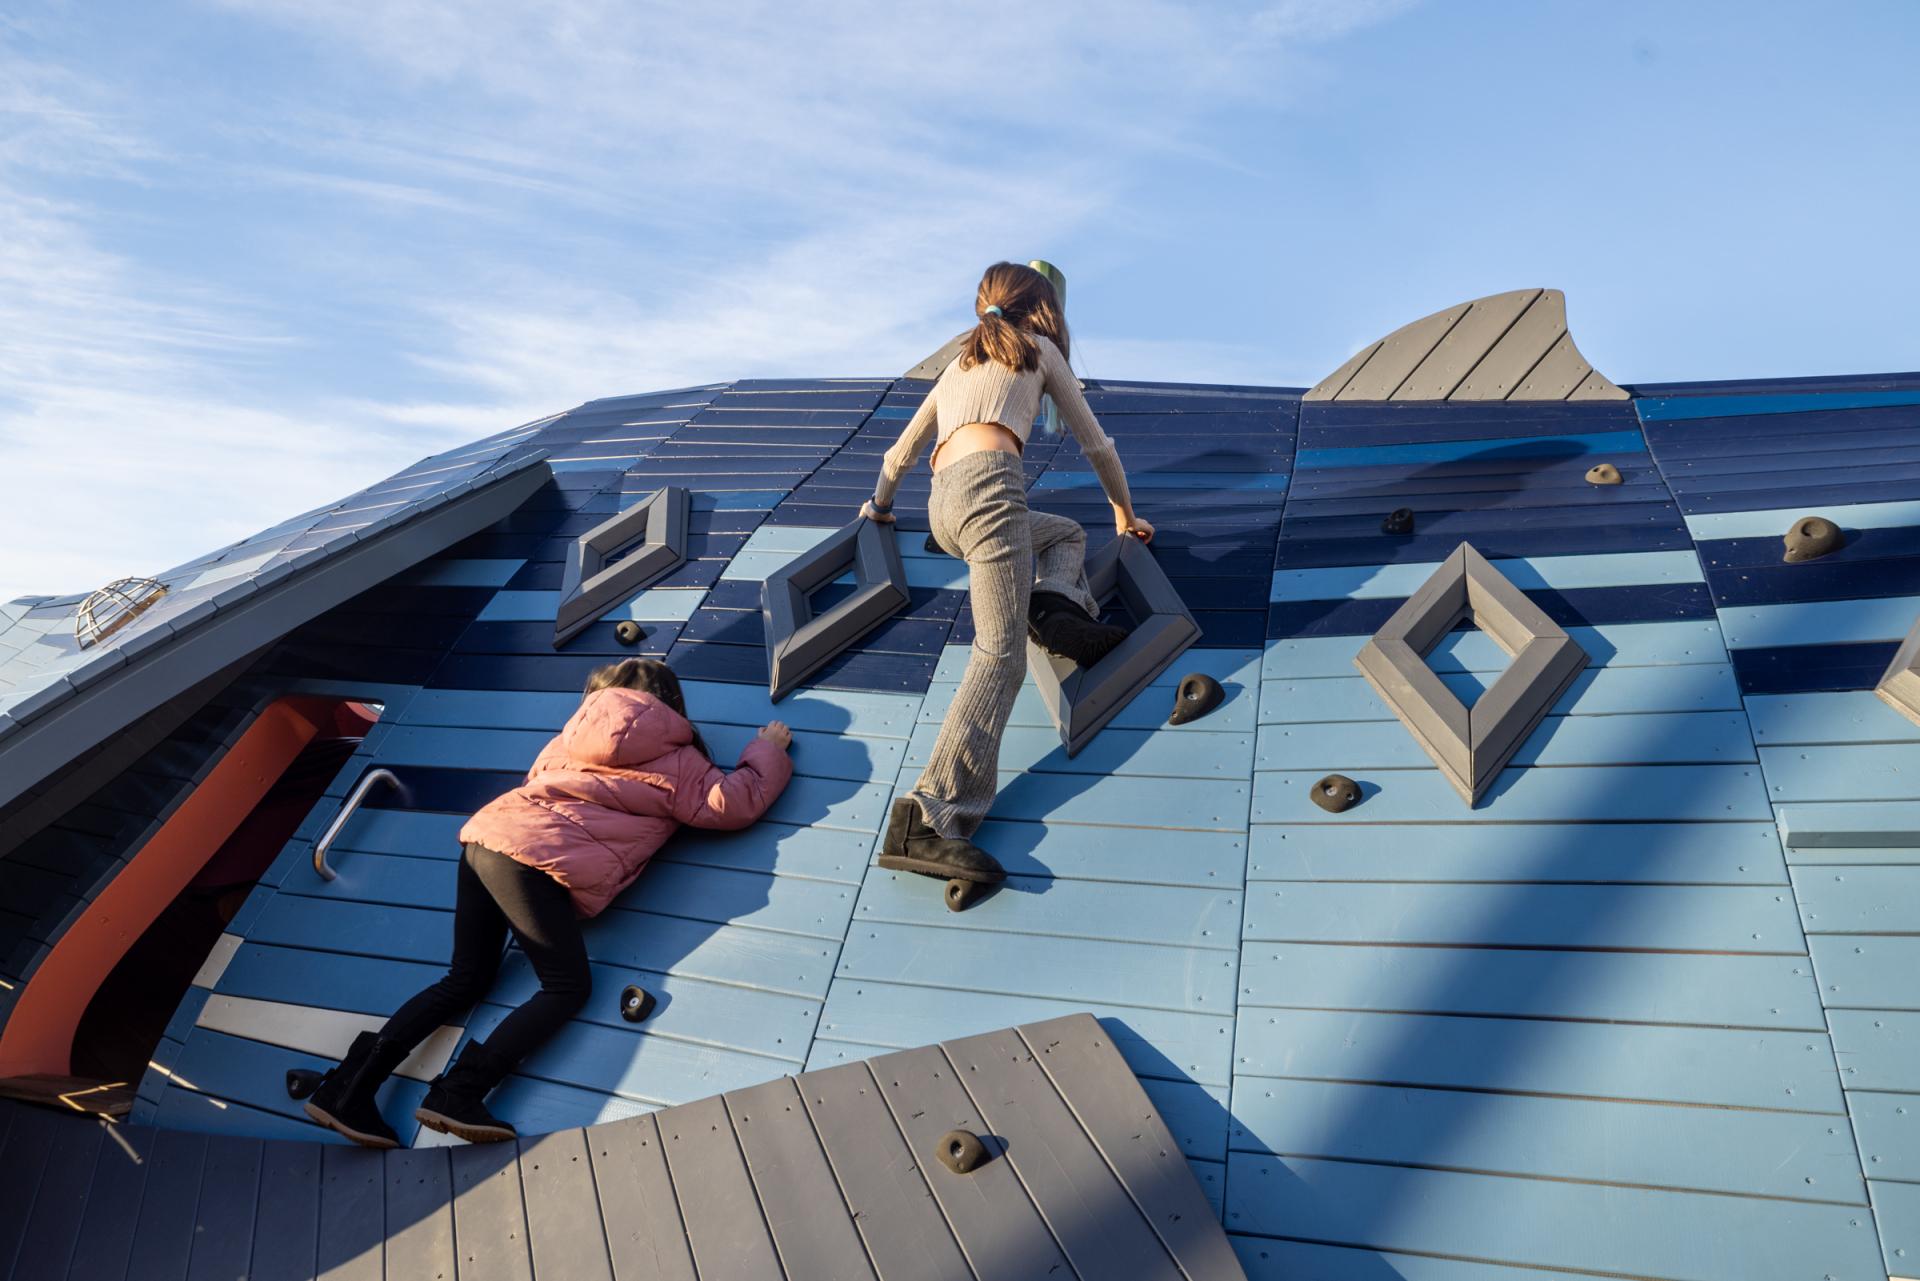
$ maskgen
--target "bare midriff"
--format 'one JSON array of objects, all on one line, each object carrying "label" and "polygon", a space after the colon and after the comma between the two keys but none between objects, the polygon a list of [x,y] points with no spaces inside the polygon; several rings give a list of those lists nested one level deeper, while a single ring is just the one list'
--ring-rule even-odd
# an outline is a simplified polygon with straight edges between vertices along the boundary
[{"label": "bare midriff", "polygon": [[981,452],[994,451],[1010,453],[1018,457],[1023,453],[1022,443],[1017,435],[1001,423],[977,422],[961,425],[938,446],[931,460],[931,468],[936,473],[962,457]]}]

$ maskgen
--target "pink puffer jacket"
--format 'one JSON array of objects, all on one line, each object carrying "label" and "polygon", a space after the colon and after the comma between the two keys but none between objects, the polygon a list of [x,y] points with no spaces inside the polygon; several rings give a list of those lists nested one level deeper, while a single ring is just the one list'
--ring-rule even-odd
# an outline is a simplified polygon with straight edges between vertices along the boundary
[{"label": "pink puffer jacket", "polygon": [[746,828],[762,816],[789,783],[793,769],[786,752],[758,736],[747,745],[734,772],[722,771],[692,746],[692,728],[685,718],[651,695],[622,687],[593,692],[535,761],[524,784],[486,804],[460,831],[459,841],[482,844],[551,875],[570,890],[579,916],[594,917],[636,879],[652,856],[681,824],[727,830]]}]

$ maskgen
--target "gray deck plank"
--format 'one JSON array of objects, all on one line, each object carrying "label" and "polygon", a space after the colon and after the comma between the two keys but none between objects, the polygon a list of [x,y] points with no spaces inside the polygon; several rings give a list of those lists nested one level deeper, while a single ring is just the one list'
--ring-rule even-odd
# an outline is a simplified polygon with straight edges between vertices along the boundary
[{"label": "gray deck plank", "polygon": [[179,1281],[186,1276],[192,1240],[193,1214],[197,1201],[208,1140],[207,1134],[166,1130],[157,1134],[126,1272],[128,1281]]},{"label": "gray deck plank", "polygon": [[701,1281],[785,1281],[755,1190],[721,1099],[716,1097],[677,1107],[659,1115],[662,1141]]},{"label": "gray deck plank", "polygon": [[830,1277],[852,1281],[876,1276],[806,1108],[791,1077],[779,1079],[725,1095],[724,1099],[783,1267],[789,1277]]},{"label": "gray deck plank", "polygon": [[508,1142],[454,1147],[450,1150],[454,1192],[453,1210],[459,1281],[532,1281],[533,1273],[527,1240],[524,1206],[516,1148]]},{"label": "gray deck plank", "polygon": [[264,1144],[255,1220],[251,1281],[312,1281],[316,1274],[322,1144],[291,1140],[270,1140]]},{"label": "gray deck plank", "polygon": [[1119,1057],[1110,1038],[1091,1015],[1081,1014],[1017,1028],[1018,1034],[1171,1254],[1192,1281],[1239,1280],[1244,1274],[1226,1236],[1186,1162],[1178,1144],[1136,1078]]},{"label": "gray deck plank", "polygon": [[[40,1177],[38,1193],[10,1275],[23,1281],[39,1277],[64,1277],[70,1264],[86,1207],[103,1136],[104,1124],[79,1118],[52,1118],[61,1124]],[[14,1174],[9,1170],[0,1180],[10,1184]],[[2,1195],[12,1196],[10,1186]]]},{"label": "gray deck plank", "polygon": [[317,1275],[320,1281],[384,1281],[383,1246],[385,1235],[384,1193],[385,1169],[381,1151],[332,1144],[322,1151],[317,1260]]},{"label": "gray deck plank", "polygon": [[158,1134],[150,1128],[113,1126],[108,1130],[94,1169],[93,1181],[68,1274],[68,1281],[121,1281],[125,1277],[145,1187],[146,1174],[153,1157]]},{"label": "gray deck plank", "polygon": [[1005,1156],[1027,1188],[1077,1272],[1084,1278],[1123,1276],[1144,1281],[1153,1278],[1178,1281],[1179,1269],[1030,1053],[1016,1031],[1006,1030],[949,1042],[942,1046],[990,1129],[1005,1145]]},{"label": "gray deck plank", "polygon": [[535,1276],[573,1281],[614,1281],[610,1253],[595,1190],[595,1182],[585,1132],[577,1127],[521,1142],[519,1160]]},{"label": "gray deck plank", "polygon": [[387,1277],[397,1280],[450,1281],[456,1275],[451,1164],[445,1148],[394,1149],[385,1153],[385,1264]]},{"label": "gray deck plank", "polygon": [[976,1275],[996,1281],[1054,1281],[1073,1274],[1064,1254],[1010,1164],[1001,1158],[977,1109],[940,1047],[926,1047],[872,1059],[872,1070],[895,1121],[915,1156],[932,1163],[936,1141],[949,1130],[962,1129],[984,1137],[996,1157],[964,1177],[932,1164],[924,1166],[931,1187]]},{"label": "gray deck plank", "polygon": [[617,1281],[695,1281],[696,1274],[654,1116],[644,1115],[595,1126],[589,1133],[592,1163],[604,1229]]},{"label": "gray deck plank", "polygon": [[188,1274],[189,1281],[234,1281],[248,1275],[251,1259],[262,1150],[261,1140],[227,1135],[209,1135],[194,1215]]},{"label": "gray deck plank", "polygon": [[42,1109],[15,1105],[6,1109],[14,1115],[0,1150],[0,1263],[11,1265],[25,1236],[37,1197],[38,1188],[53,1145],[56,1116]]},{"label": "gray deck plank", "polygon": [[971,1281],[973,1275],[927,1182],[927,1174],[899,1131],[867,1063],[852,1063],[808,1073],[803,1078],[802,1098],[877,1273],[885,1281]]}]

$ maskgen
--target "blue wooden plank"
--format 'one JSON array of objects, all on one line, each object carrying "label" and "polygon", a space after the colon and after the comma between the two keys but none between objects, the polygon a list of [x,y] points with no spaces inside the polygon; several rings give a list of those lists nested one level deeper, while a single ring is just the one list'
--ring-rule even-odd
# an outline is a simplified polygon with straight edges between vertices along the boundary
[{"label": "blue wooden plank", "polygon": [[[545,731],[527,731],[399,726],[380,745],[377,760],[384,766],[438,765],[499,770],[527,770],[553,736]],[[791,753],[796,769],[811,776],[862,781],[884,777],[890,780],[898,770],[903,746],[898,740],[858,738],[835,733],[801,730],[794,732]],[[716,761],[729,768],[758,731],[756,727],[719,725],[703,727],[703,735]]]},{"label": "blue wooden plank", "polygon": [[1265,1076],[1742,1107],[1839,1114],[1844,1111],[1838,1074],[1826,1038],[1813,1033],[1433,1016],[1274,1009],[1260,1017],[1240,1020],[1235,1046],[1236,1077]]},{"label": "blue wooden plank", "polygon": [[[1818,513],[1845,506],[1908,501],[1920,485],[1914,468],[1893,469],[1907,474],[1881,476],[1872,470],[1838,474],[1856,479],[1838,479],[1817,483],[1807,476],[1784,480],[1770,487],[1760,484],[1739,488],[1728,487],[1706,490],[1676,488],[1674,494],[1689,517],[1698,513],[1773,510],[1790,497],[1799,504],[1788,521],[1811,512]],[[1793,476],[1790,470],[1781,476]]]},{"label": "blue wooden plank", "polygon": [[[1780,538],[1794,521],[1815,511],[1812,507],[1799,506],[1741,511],[1711,512],[1687,515],[1686,521],[1695,538],[1703,541],[1742,538]],[[1920,526],[1920,500],[1893,500],[1858,504],[1822,506],[1817,513],[1826,516],[1847,531]]]},{"label": "blue wooden plank", "polygon": [[[1599,554],[1684,550],[1693,545],[1672,504],[1663,502],[1622,505],[1587,523],[1563,527],[1530,520],[1511,520],[1516,513],[1486,512],[1442,513],[1417,518],[1415,535],[1390,538],[1379,533],[1379,519],[1365,520],[1365,528],[1349,532],[1317,531],[1302,522],[1299,529],[1290,529],[1281,540],[1279,565],[1285,568],[1312,568],[1375,563],[1382,560],[1433,561],[1444,559],[1460,541],[1469,541],[1486,556],[1508,558],[1590,553]],[[1631,512],[1631,522],[1620,523]]]},{"label": "blue wooden plank", "polygon": [[1829,1021],[1834,1048],[1841,1065],[1841,1078],[1848,1090],[1880,1090],[1912,1093],[1920,1090],[1920,1013],[1897,1011],[1829,1009]]},{"label": "blue wooden plank", "polygon": [[[1645,586],[1530,591],[1529,599],[1561,627],[1713,617],[1713,603],[1704,582]],[[1353,600],[1341,599],[1277,602],[1269,610],[1268,635],[1270,639],[1326,635],[1370,635],[1381,627],[1403,603],[1399,598]]]},{"label": "blue wooden plank", "polygon": [[1850,691],[1750,697],[1745,700],[1755,741],[1764,746],[1865,743],[1920,743],[1920,728],[1868,691]]},{"label": "blue wooden plank", "polygon": [[[1843,526],[1844,543],[1815,561],[1801,563],[1803,567],[1900,561],[1920,555],[1920,526],[1849,528]],[[1700,543],[1700,553],[1709,570],[1762,569],[1769,571],[1790,568],[1782,563],[1784,532],[1793,526],[1790,520],[1782,528],[1759,536],[1722,539]]]},{"label": "blue wooden plank", "polygon": [[392,581],[413,586],[503,587],[524,562],[517,559],[467,559],[447,557],[437,557],[399,575]]},{"label": "blue wooden plank", "polygon": [[[1021,879],[1012,879],[972,909],[965,930],[991,930],[1059,938],[1115,940],[1185,948],[1235,950],[1242,903],[1238,887],[1198,888],[1085,881]],[[855,917],[857,931],[879,921],[930,929],[948,928],[952,918],[939,895],[931,893],[925,877],[875,870],[864,883]]]},{"label": "blue wooden plank", "polygon": [[1796,869],[1792,878],[1804,928],[1808,934],[1920,934],[1920,874],[1901,866],[1827,866]]},{"label": "blue wooden plank", "polygon": [[[1689,551],[1498,560],[1490,563],[1514,586],[1525,590],[1615,587],[1638,584],[1699,582],[1704,580],[1696,555]],[[1270,598],[1275,601],[1308,601],[1334,599],[1406,598],[1414,593],[1442,567],[1437,563],[1410,563],[1318,569],[1275,570]]]},{"label": "blue wooden plank", "polygon": [[1817,747],[1763,747],[1759,753],[1769,781],[1768,792],[1776,802],[1905,801],[1915,798],[1915,771],[1920,768],[1920,743],[1833,745]]},{"label": "blue wooden plank", "polygon": [[214,990],[224,995],[337,1009],[385,1017],[392,1014],[408,997],[443,977],[446,958],[433,964],[267,945],[247,941],[239,946]]},{"label": "blue wooden plank", "polygon": [[[1582,715],[1641,714],[1738,710],[1741,696],[1730,666],[1718,662],[1661,667],[1627,668],[1590,668],[1577,677],[1554,706],[1550,715]],[[1259,713],[1263,724],[1309,724],[1348,721],[1385,721],[1393,716],[1361,676],[1332,676],[1263,682]],[[1473,700],[1491,683],[1474,674],[1443,670],[1440,679],[1462,702]]]},{"label": "blue wooden plank", "polygon": [[1475,885],[1289,882],[1260,884],[1249,888],[1242,935],[1249,941],[1411,945],[1803,954],[1804,946],[1790,893],[1774,887],[1647,885],[1525,885],[1498,889]]},{"label": "blue wooden plank", "polygon": [[724,833],[685,828],[670,839],[654,860],[663,866],[670,863],[768,873],[858,885],[872,846],[871,834],[763,821],[740,832]]},{"label": "blue wooden plank", "polygon": [[1903,936],[1817,935],[1808,938],[1809,950],[1819,973],[1822,999],[1830,1009],[1901,1010],[1920,1011],[1920,989],[1911,982],[1916,963],[1920,963],[1920,938]]},{"label": "blue wooden plank", "polygon": [[1178,835],[1179,856],[1168,858],[1167,836],[1152,831],[988,819],[972,838],[1015,876],[1210,887],[1240,884],[1246,861],[1247,840],[1244,833],[1183,831]]},{"label": "blue wooden plank", "polygon": [[1479,1261],[1467,1261],[1360,1248],[1337,1247],[1251,1235],[1229,1235],[1249,1281],[1292,1281],[1300,1277],[1312,1277],[1319,1281],[1576,1281],[1575,1274],[1529,1267],[1510,1267]]},{"label": "blue wooden plank", "polygon": [[1884,1266],[1891,1277],[1913,1269],[1912,1260],[1920,1256],[1920,1184],[1891,1181],[1871,1180],[1870,1186],[1876,1224],[1882,1245]]},{"label": "blue wooden plank", "polygon": [[[1210,778],[1250,778],[1255,742],[1251,735],[1214,732],[1162,735],[1153,731],[1107,728],[1076,756],[1069,759],[1053,729],[1010,727],[1003,737],[999,761],[1002,769],[1051,773]],[[930,722],[920,727],[907,750],[904,767],[916,771],[925,767],[941,728]]]},{"label": "blue wooden plank", "polygon": [[[1204,1015],[1137,1006],[1108,1006],[1085,1000],[1066,1001],[1022,995],[973,992],[957,988],[939,990],[938,1000],[930,1000],[927,988],[868,980],[834,983],[821,1018],[818,1038],[829,1042],[848,1041],[862,1047],[911,1048],[1075,1013],[1090,1012],[1099,1018],[1135,1075],[1191,1080],[1203,1085],[1219,1087],[1229,1083],[1234,1023],[1228,1011]],[[828,1052],[817,1057],[822,1062],[843,1060]]]},{"label": "blue wooden plank", "polygon": [[[1288,476],[1283,472],[1250,473],[1239,471],[1217,471],[1183,470],[1155,471],[1135,466],[1128,467],[1129,490],[1148,491],[1167,489],[1185,489],[1203,492],[1261,492],[1282,493],[1287,487]],[[1062,470],[1057,465],[1034,482],[1033,489],[1039,491],[1074,489],[1100,489],[1101,483],[1096,473]]]},{"label": "blue wooden plank", "polygon": [[[918,694],[925,687],[935,662],[930,655],[871,652],[856,647],[842,652],[807,679],[808,688]],[[669,656],[669,664],[686,679],[766,686],[767,664],[764,646],[685,643],[676,646]]]},{"label": "blue wooden plank", "polygon": [[1909,405],[1920,404],[1920,391],[1834,391],[1817,393],[1647,397],[1634,400],[1634,408],[1643,421],[1673,421],[1757,414],[1793,414],[1811,411]]},{"label": "blue wooden plank", "polygon": [[1920,595],[1866,600],[1812,602],[1724,609],[1719,613],[1729,649],[1900,640],[1911,630],[1920,612]]},{"label": "blue wooden plank", "polygon": [[[1185,673],[1198,671],[1212,676],[1226,686],[1250,684],[1257,676],[1261,653],[1260,647],[1196,649],[1183,657],[1184,673],[1171,670],[1159,673],[1146,688],[1168,691],[1169,709],[1172,690],[1179,684]],[[956,684],[960,679],[971,656],[970,646],[957,644],[946,647],[940,655],[934,678],[936,685]],[[1220,711],[1215,711],[1204,722],[1209,728],[1219,729]]]},{"label": "blue wooden plank", "polygon": [[1496,439],[1459,439],[1348,447],[1297,449],[1295,467],[1302,472],[1316,468],[1448,461],[1497,453],[1504,457],[1563,457],[1588,454],[1633,452],[1645,449],[1641,433],[1637,427],[1632,429],[1557,435],[1507,436]]},{"label": "blue wooden plank", "polygon": [[[628,618],[643,622],[680,622],[685,620],[699,604],[703,593],[697,590],[673,589],[648,589],[629,600],[609,607],[602,617],[613,620]],[[476,617],[484,621],[550,621],[555,617],[559,604],[559,593],[555,591],[515,591],[503,590],[493,594]]]},{"label": "blue wooden plank", "polygon": [[1245,827],[1251,788],[1244,782],[1136,777],[1102,778],[1096,776],[1001,773],[993,813],[1000,818],[1171,830],[1187,829],[1238,832]]},{"label": "blue wooden plank", "polygon": [[816,939],[761,930],[727,927],[675,917],[613,910],[594,919],[584,928],[591,960],[605,964],[817,998],[828,986],[835,949]]},{"label": "blue wooden plank", "polygon": [[1237,1151],[1745,1195],[1813,1199],[1866,1205],[1866,1190],[1859,1159],[1849,1145],[1831,1142],[1831,1118],[1812,1115],[1525,1097],[1490,1098],[1469,1093],[1342,1083],[1241,1078],[1235,1090],[1231,1146]]},{"label": "blue wooden plank", "polygon": [[[1138,693],[1108,724],[1110,730],[1161,731],[1184,738],[1187,734],[1245,734],[1254,730],[1256,693],[1253,683],[1223,682],[1227,699],[1207,717],[1175,727],[1165,723],[1172,709],[1178,678],[1190,672],[1206,670],[1208,656],[1217,652],[1238,653],[1243,651],[1214,651],[1197,648],[1187,651],[1163,676],[1172,676],[1170,683],[1157,683]],[[1029,681],[1017,695],[1008,725],[1013,728],[1054,730],[1053,722],[1037,690]],[[919,715],[921,724],[938,724],[951,704],[959,683],[936,682],[929,685]]]},{"label": "blue wooden plank", "polygon": [[[1737,713],[1707,712],[1604,716],[1548,716],[1511,759],[1514,766],[1748,762],[1757,759],[1744,717]],[[1385,769],[1430,767],[1431,760],[1404,727],[1395,722],[1316,723],[1262,726],[1256,767],[1260,769]]]},{"label": "blue wooden plank", "polygon": [[[1625,624],[1569,628],[1569,636],[1587,653],[1596,667],[1658,666],[1726,661],[1717,623],[1709,619],[1678,622]],[[1261,678],[1351,677],[1361,643],[1346,637],[1309,637],[1271,642],[1262,656]],[[1440,673],[1503,671],[1512,661],[1485,632],[1469,630],[1449,633],[1426,658],[1428,665]]]},{"label": "blue wooden plank", "polygon": [[1696,821],[1760,819],[1772,814],[1759,768],[1736,765],[1672,765],[1506,769],[1476,807],[1469,810],[1438,771],[1395,771],[1380,777],[1360,777],[1364,798],[1358,808],[1344,815],[1332,816],[1314,806],[1307,792],[1323,771],[1262,772],[1255,774],[1252,822],[1328,822],[1352,823],[1550,821]]},{"label": "blue wooden plank", "polygon": [[1239,1014],[1246,1021],[1256,1009],[1272,1007],[1653,1024],[1727,1025],[1823,1032],[1827,1024],[1811,967],[1803,957],[1384,947],[1291,943],[1247,945],[1241,963]]},{"label": "blue wooden plank", "polygon": [[1862,1161],[1871,1176],[1877,1179],[1920,1181],[1920,1101],[1904,1094],[1890,1094],[1860,1090],[1849,1090],[1848,1105]]},{"label": "blue wooden plank", "polygon": [[1871,689],[1880,679],[1898,647],[1898,641],[1829,645],[1813,644],[1749,648],[1733,651],[1731,655],[1741,690],[1749,694],[1780,694]]},{"label": "blue wooden plank", "polygon": [[1250,830],[1249,879],[1256,881],[1307,881],[1512,882],[1786,884],[1779,836],[1770,821],[1740,823],[1671,823],[1418,825],[1397,827],[1390,832],[1355,824],[1254,825]]},{"label": "blue wooden plank", "polygon": [[[683,681],[683,693],[696,722],[704,727],[725,724],[757,726],[779,718],[795,729],[904,739],[910,735],[920,700],[906,696],[812,689],[796,691],[776,706],[762,689],[722,683]],[[530,729],[556,732],[580,705],[579,694],[448,689],[423,690],[398,718],[403,724]]]},{"label": "blue wooden plank", "polygon": [[1903,594],[1910,597],[1920,589],[1920,556],[1896,559],[1847,563],[1819,561],[1793,565],[1780,564],[1766,568],[1748,567],[1711,573],[1708,577],[1721,608],[1779,604],[1798,601],[1837,601]]},{"label": "blue wooden plank", "polygon": [[645,912],[835,940],[843,937],[855,894],[849,885],[684,864],[663,864],[647,869],[633,887],[614,902],[614,910]]},{"label": "blue wooden plank", "polygon": [[[321,1137],[322,1130],[305,1117],[304,1104],[287,1097],[284,1072],[294,1067],[322,1071],[334,1066],[331,1059],[201,1028],[194,1031],[175,1061],[169,1078],[172,1088],[161,1102],[160,1119],[164,1126],[177,1109],[187,1110],[190,1100],[172,1100],[173,1094],[194,1093],[206,1100],[223,1101],[291,1120],[299,1129],[260,1126],[256,1117],[237,1117],[226,1125],[203,1122],[190,1128],[268,1137]],[[376,1094],[376,1103],[391,1125],[412,1131],[411,1114],[426,1092],[426,1083],[395,1076]]]},{"label": "blue wooden plank", "polygon": [[1855,1207],[1772,1199],[1710,1195],[1343,1162],[1236,1154],[1229,1160],[1227,1222],[1240,1230],[1469,1259],[1652,1277],[1832,1277],[1836,1281],[1878,1281],[1881,1263],[1870,1218]]}]

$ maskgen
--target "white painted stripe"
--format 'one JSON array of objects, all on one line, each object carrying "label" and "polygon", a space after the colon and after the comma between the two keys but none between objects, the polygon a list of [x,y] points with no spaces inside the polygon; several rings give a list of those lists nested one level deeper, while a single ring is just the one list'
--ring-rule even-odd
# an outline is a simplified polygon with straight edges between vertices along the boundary
[{"label": "white painted stripe", "polygon": [[1815,514],[1827,517],[1845,529],[1889,528],[1920,525],[1920,500],[1876,503],[1832,505],[1690,515],[1684,518],[1691,533],[1696,540],[1725,539],[1773,535],[1783,537],[1794,521],[1803,516]]},{"label": "white painted stripe", "polygon": [[1729,648],[1810,645],[1902,640],[1913,627],[1920,614],[1920,595],[1874,599],[1792,603],[1777,605],[1720,609],[1721,623]]},{"label": "white painted stripe", "polygon": [[[1697,556],[1691,551],[1660,552],[1497,559],[1489,562],[1520,589],[1571,589],[1704,581]],[[1270,598],[1275,601],[1297,601],[1407,597],[1417,591],[1441,565],[1440,562],[1275,571]]]},{"label": "white painted stripe", "polygon": [[[211,995],[196,1022],[196,1026],[305,1053],[335,1059],[343,1058],[358,1033],[379,1030],[386,1021],[379,1016],[219,994]],[[445,1025],[429,1036],[396,1070],[399,1075],[427,1081],[445,1069],[464,1029]]]},{"label": "white painted stripe", "polygon": [[210,989],[216,987],[242,941],[241,937],[230,933],[221,933],[200,968],[191,981],[190,985]]}]

